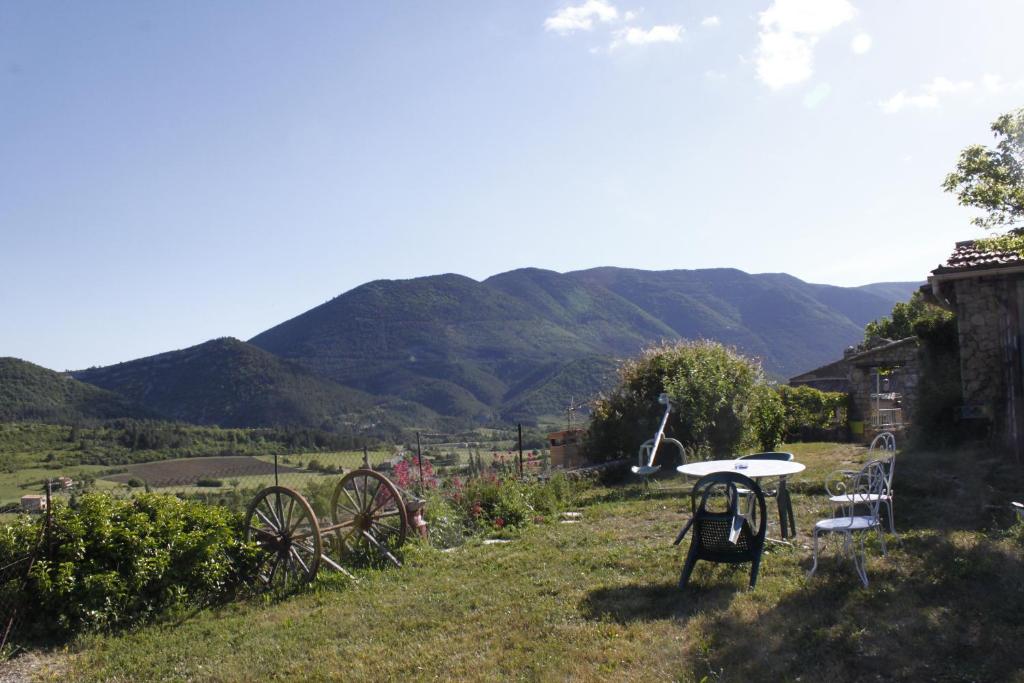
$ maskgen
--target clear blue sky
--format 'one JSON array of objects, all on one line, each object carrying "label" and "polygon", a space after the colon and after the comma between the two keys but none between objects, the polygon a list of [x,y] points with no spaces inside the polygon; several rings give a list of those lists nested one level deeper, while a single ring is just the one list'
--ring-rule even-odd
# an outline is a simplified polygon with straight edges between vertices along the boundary
[{"label": "clear blue sky", "polygon": [[368,280],[456,272],[479,279],[525,265],[564,271],[604,265],[651,269],[735,267],[751,272],[784,271],[810,281],[845,285],[924,278],[960,240],[980,234],[939,184],[962,146],[990,140],[988,125],[997,114],[1024,105],[1024,2],[764,0],[746,2],[601,0],[407,3],[137,2],[56,3],[27,1],[0,3],[0,355],[13,355],[56,369],[108,364],[229,335],[244,339]]}]

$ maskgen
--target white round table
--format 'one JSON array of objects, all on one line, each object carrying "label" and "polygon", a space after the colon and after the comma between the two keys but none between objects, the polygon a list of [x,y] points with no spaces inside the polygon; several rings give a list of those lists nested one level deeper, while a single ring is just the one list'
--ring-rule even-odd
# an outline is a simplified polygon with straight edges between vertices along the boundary
[{"label": "white round table", "polygon": [[699,477],[720,472],[735,472],[753,479],[780,476],[779,489],[776,496],[782,538],[785,543],[787,537],[796,533],[790,497],[786,485],[786,476],[801,472],[807,468],[804,464],[792,461],[748,459],[733,459],[696,462],[678,466],[676,470],[685,475]]},{"label": "white round table", "polygon": [[[735,472],[754,479],[766,477],[787,476],[801,472],[807,467],[803,464],[793,461],[747,459],[749,460],[731,459],[694,462],[678,466],[676,470],[685,475],[699,477],[718,472]],[[736,467],[740,464],[744,467]]]}]

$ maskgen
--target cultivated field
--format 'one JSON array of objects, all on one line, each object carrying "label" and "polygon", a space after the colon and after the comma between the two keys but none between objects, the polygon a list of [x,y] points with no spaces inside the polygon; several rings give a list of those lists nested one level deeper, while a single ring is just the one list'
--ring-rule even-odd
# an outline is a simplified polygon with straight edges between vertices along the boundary
[{"label": "cultivated field", "polygon": [[[222,480],[234,478],[274,475],[274,465],[270,462],[249,456],[212,456],[210,457],[173,459],[127,466],[125,472],[104,477],[108,481],[125,484],[134,479],[144,482],[154,488],[190,486],[203,479],[213,479]],[[279,474],[283,475],[300,472],[302,470],[279,464]]]}]

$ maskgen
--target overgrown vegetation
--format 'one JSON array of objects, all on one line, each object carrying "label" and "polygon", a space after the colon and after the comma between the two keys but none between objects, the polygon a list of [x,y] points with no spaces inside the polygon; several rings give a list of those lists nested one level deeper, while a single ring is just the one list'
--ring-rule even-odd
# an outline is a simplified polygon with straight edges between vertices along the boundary
[{"label": "overgrown vegetation", "polygon": [[232,597],[240,586],[249,582],[255,567],[256,549],[241,541],[241,519],[223,508],[182,501],[172,496],[145,493],[131,499],[118,499],[100,493],[81,495],[74,507],[58,503],[53,508],[50,535],[41,533],[42,517],[19,516],[13,523],[0,527],[0,567],[33,553],[41,539],[44,547],[29,572],[24,589],[15,582],[7,583],[0,603],[17,605],[22,621],[19,637],[40,640],[63,639],[80,631],[118,629],[152,619],[180,607],[213,605]]},{"label": "overgrown vegetation", "polygon": [[826,392],[807,386],[792,387],[787,385],[782,385],[777,388],[784,412],[784,433],[786,442],[801,441],[822,441],[824,436],[844,427],[849,401],[848,394],[841,392]]},{"label": "overgrown vegetation", "polygon": [[915,291],[908,302],[895,304],[890,315],[868,323],[865,328],[864,340],[866,344],[875,339],[882,339],[897,340],[917,335],[916,325],[934,326],[953,318],[953,313],[942,308],[926,302],[920,291]]},{"label": "overgrown vegetation", "polygon": [[[723,455],[737,452],[742,445],[751,445],[763,438],[766,442],[775,439],[778,432],[777,398],[757,388],[765,383],[764,374],[758,363],[719,343],[710,341],[684,341],[648,347],[636,358],[626,361],[619,369],[618,385],[608,395],[596,401],[586,448],[592,460],[603,460],[634,453],[638,446],[653,435],[661,418],[662,409],[656,400],[661,393],[667,393],[675,407],[666,426],[666,435],[675,438],[696,452]],[[756,422],[751,418],[755,415],[762,416]]]}]

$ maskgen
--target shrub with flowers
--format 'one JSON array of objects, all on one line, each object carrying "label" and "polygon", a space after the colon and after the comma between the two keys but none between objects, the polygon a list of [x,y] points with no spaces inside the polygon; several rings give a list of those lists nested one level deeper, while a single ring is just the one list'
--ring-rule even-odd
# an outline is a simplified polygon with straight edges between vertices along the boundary
[{"label": "shrub with flowers", "polygon": [[571,505],[576,493],[574,486],[560,474],[547,481],[519,481],[513,478],[500,478],[491,471],[483,475],[465,480],[457,477],[446,482],[445,487],[429,492],[426,513],[430,526],[432,543],[444,547],[451,547],[474,535],[497,533],[508,534],[532,524],[544,522]]},{"label": "shrub with flowers", "polygon": [[422,483],[420,477],[420,458],[414,454],[405,454],[401,461],[395,464],[393,469],[394,481],[402,490],[410,490],[414,488],[431,489],[437,488],[439,483],[430,460],[424,456],[422,460]]}]

